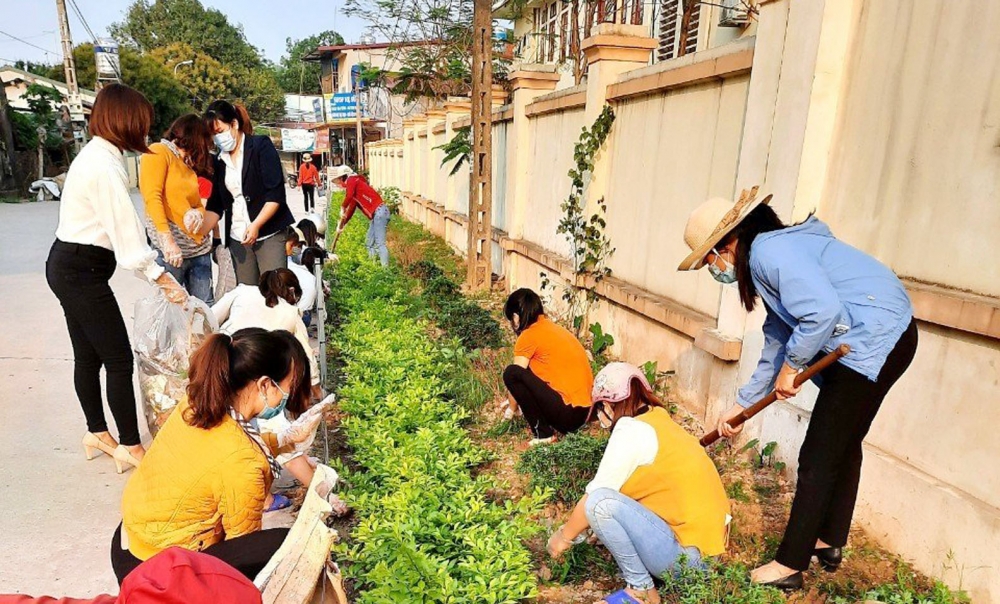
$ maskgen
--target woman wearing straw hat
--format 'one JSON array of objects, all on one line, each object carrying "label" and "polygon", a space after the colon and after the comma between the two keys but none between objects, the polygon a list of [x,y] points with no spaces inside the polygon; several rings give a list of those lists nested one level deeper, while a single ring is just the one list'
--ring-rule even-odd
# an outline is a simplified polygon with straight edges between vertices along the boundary
[{"label": "woman wearing straw hat", "polygon": [[764,348],[752,378],[738,393],[737,404],[722,416],[717,429],[725,438],[740,433],[726,422],[774,388],[780,400],[799,393],[793,378],[818,356],[848,343],[851,353],[818,375],[815,381],[820,389],[799,455],[798,480],[789,520],[775,560],[753,571],[752,580],[787,589],[799,589],[813,555],[827,572],[836,570],[841,561],[841,549],[846,543],[858,491],[863,454],[862,443],[886,394],[911,364],[918,341],[910,297],[894,273],[874,258],[834,238],[828,226],[813,216],[798,225],[786,226],[769,206],[770,196],[758,200],[757,187],[744,192],[735,204],[719,197],[707,201],[691,212],[683,238],[692,251],[678,270],[695,270],[705,266],[718,282],[737,285],[743,306],[751,312],[761,298],[766,311]]},{"label": "woman wearing straw hat", "polygon": [[657,604],[661,601],[652,579],[675,571],[681,566],[702,567],[706,558],[724,553],[730,507],[726,493],[715,465],[695,438],[674,422],[652,390],[643,373],[633,365],[617,362],[604,367],[593,382],[591,412],[611,435],[596,474],[566,523],[557,529],[548,542],[548,552],[557,559],[576,542],[583,540],[583,532],[589,527],[614,556],[627,587],[604,598],[606,604]]},{"label": "woman wearing straw hat", "polygon": [[382,266],[388,266],[389,254],[387,243],[387,229],[390,217],[389,209],[375,189],[362,177],[356,174],[347,166],[337,166],[330,170],[331,181],[346,191],[340,214],[337,233],[341,233],[353,216],[356,208],[360,208],[362,212],[371,222],[367,233],[366,244],[370,257],[378,257]]}]

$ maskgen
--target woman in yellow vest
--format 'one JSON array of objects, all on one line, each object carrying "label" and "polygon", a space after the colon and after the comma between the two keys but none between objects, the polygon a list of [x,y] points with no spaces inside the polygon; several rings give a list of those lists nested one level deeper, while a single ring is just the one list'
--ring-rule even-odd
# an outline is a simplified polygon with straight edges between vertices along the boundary
[{"label": "woman in yellow vest", "polygon": [[674,570],[683,558],[688,566],[701,566],[705,559],[725,552],[730,505],[715,465],[695,438],[675,423],[652,391],[646,378],[637,367],[624,363],[612,363],[599,372],[593,386],[593,409],[601,425],[612,433],[597,473],[566,523],[556,530],[548,542],[549,553],[557,558],[574,544],[582,541],[588,527],[613,555],[627,584],[627,588],[604,598],[608,604],[657,604],[661,601],[652,579]]},{"label": "woman in yellow vest", "polygon": [[[112,544],[112,566],[120,582],[143,561],[172,546],[198,551],[220,558],[251,579],[264,567],[284,540],[288,529],[262,529],[264,500],[279,469],[275,454],[308,451],[328,400],[307,410],[310,398],[310,371],[307,356],[298,341],[289,332],[248,328],[230,335],[213,333],[192,356],[187,397],[174,410],[124,489],[122,504],[123,524],[117,528]],[[275,418],[286,410],[299,417],[278,435],[259,432],[251,420]]]}]

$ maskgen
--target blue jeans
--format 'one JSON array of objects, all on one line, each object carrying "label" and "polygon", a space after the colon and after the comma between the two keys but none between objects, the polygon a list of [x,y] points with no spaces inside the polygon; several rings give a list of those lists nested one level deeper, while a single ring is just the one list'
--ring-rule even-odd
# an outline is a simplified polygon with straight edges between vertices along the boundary
[{"label": "blue jeans", "polygon": [[211,254],[207,253],[197,256],[183,259],[180,267],[171,266],[165,260],[161,250],[157,250],[157,263],[176,279],[181,286],[191,295],[201,300],[210,306],[215,303],[212,288],[212,265]]},{"label": "blue jeans", "polygon": [[390,217],[390,213],[387,206],[383,204],[376,209],[367,233],[366,244],[370,257],[378,256],[383,267],[388,265],[389,257],[389,253],[387,245],[387,229]]},{"label": "blue jeans", "polygon": [[700,551],[695,547],[685,547],[681,545],[671,527],[662,519],[638,502],[614,490],[602,488],[589,493],[585,509],[587,518],[594,533],[613,555],[628,586],[636,590],[647,590],[654,587],[653,576],[659,576],[673,569],[681,555],[685,555],[688,566],[702,567]]}]

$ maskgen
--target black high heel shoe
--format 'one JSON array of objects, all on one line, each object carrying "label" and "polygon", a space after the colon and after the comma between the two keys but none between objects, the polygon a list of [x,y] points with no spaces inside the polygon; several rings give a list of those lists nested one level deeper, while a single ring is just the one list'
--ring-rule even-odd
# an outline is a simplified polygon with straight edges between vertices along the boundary
[{"label": "black high heel shoe", "polygon": [[839,567],[843,559],[843,555],[842,548],[838,547],[828,547],[824,548],[815,548],[814,555],[825,572],[835,572]]},{"label": "black high heel shoe", "polygon": [[777,580],[769,582],[763,583],[760,585],[776,588],[785,591],[791,591],[803,589],[804,581],[803,572],[799,571]]}]

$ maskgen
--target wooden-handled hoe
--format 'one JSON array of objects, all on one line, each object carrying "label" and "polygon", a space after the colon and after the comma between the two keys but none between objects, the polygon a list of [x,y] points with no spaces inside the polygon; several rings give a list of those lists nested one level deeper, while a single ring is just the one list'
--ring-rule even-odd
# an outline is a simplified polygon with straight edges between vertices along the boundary
[{"label": "wooden-handled hoe", "polygon": [[[796,387],[801,385],[849,353],[851,348],[847,344],[843,344],[797,375],[794,381]],[[762,411],[777,400],[777,393],[773,389],[771,392],[728,422],[732,428],[738,427]],[[700,438],[700,445],[709,446],[721,437],[717,429]]]}]

